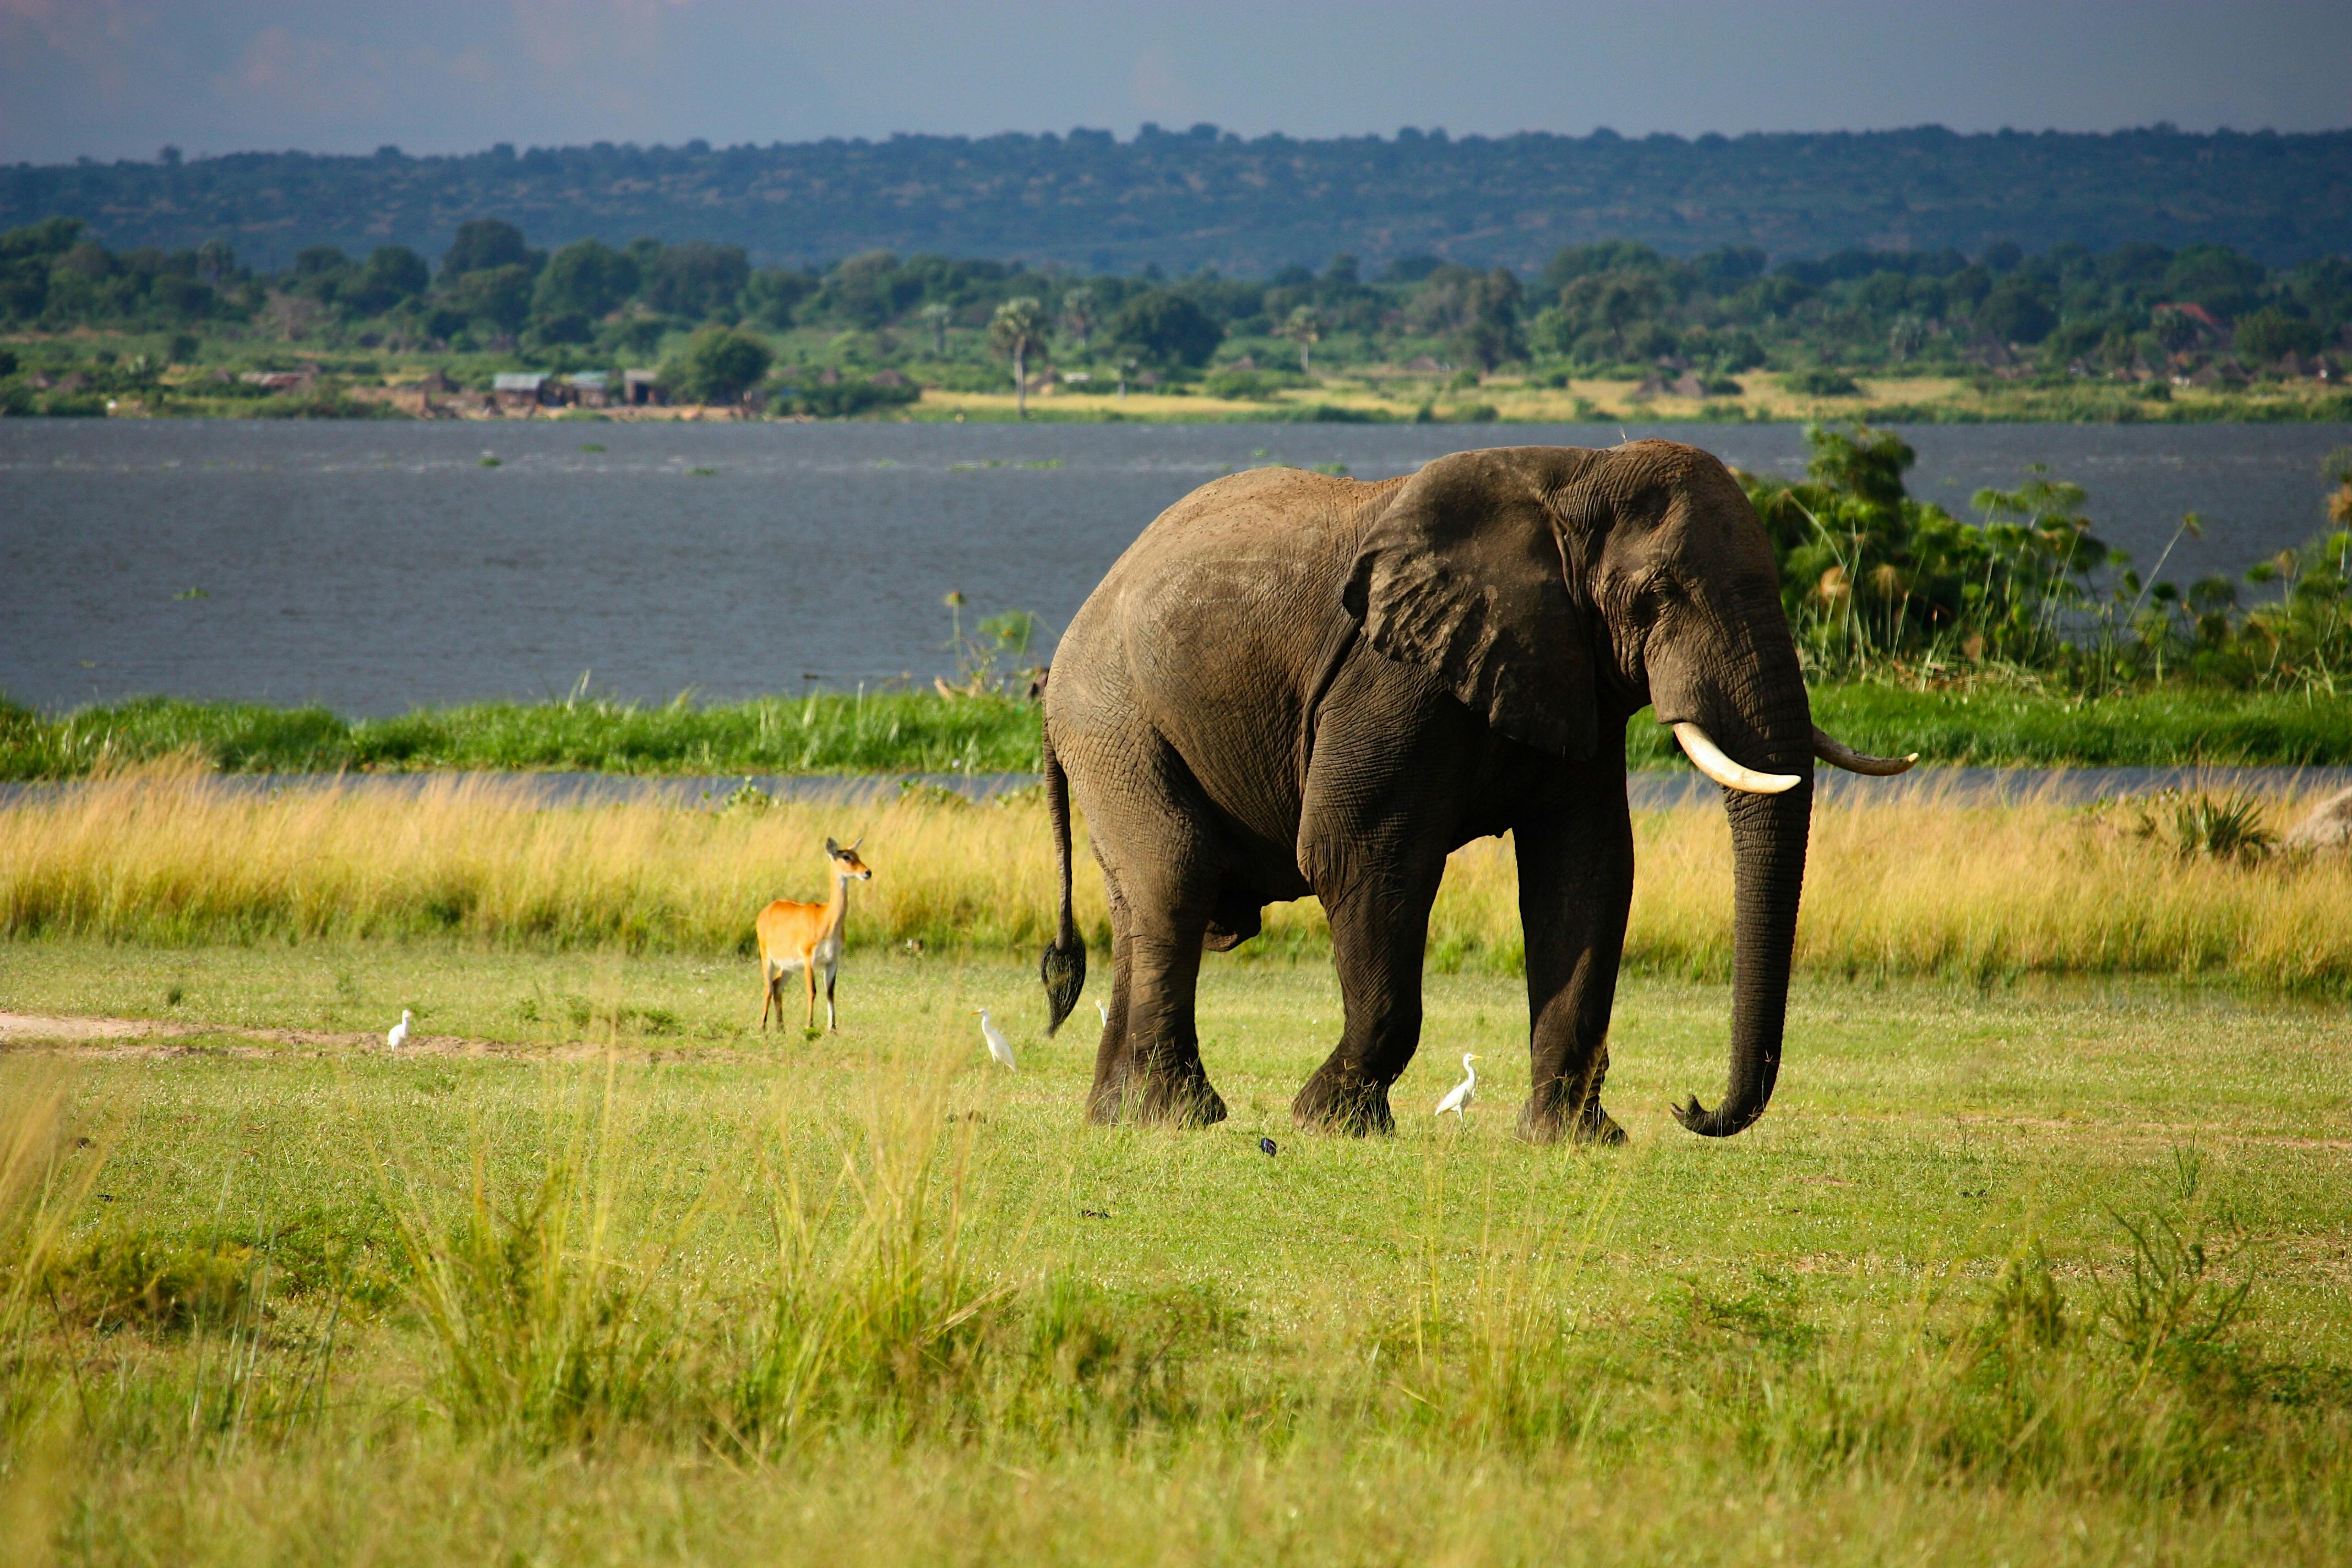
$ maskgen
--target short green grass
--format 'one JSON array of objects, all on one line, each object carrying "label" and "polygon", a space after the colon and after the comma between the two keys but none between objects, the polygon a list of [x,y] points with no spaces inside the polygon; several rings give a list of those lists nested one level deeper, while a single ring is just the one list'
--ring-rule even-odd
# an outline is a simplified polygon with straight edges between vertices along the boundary
[{"label": "short green grass", "polygon": [[[396,717],[354,720],[320,709],[148,698],[46,715],[0,699],[0,779],[64,778],[192,750],[224,772],[432,771],[575,771],[650,774],[1026,772],[1037,767],[1037,707],[1013,698],[899,691],[642,705],[602,699],[420,709]],[[2352,764],[2352,699],[2174,686],[2087,700],[1985,683],[1949,689],[1865,682],[1818,685],[1812,694],[1816,717],[1851,744],[1880,752],[1920,752],[1927,763],[2018,765]],[[1669,734],[1644,711],[1628,726],[1628,759],[1639,768],[1684,766]]]},{"label": "short green grass", "polygon": [[[530,954],[430,942],[145,949],[60,940],[0,947],[0,1005],[22,1013],[128,1015],[201,1026],[159,1048],[0,1057],[0,1102],[24,1105],[63,1062],[71,1108],[47,1166],[72,1211],[6,1371],[0,1503],[25,1561],[1019,1562],[2339,1562],[2352,1545],[2352,1187],[2344,1179],[2352,1065],[2343,1011],[2149,984],[2006,990],[1801,983],[1778,1100],[1749,1134],[1706,1143],[1672,1126],[1665,1102],[1722,1081],[1723,987],[1633,978],[1620,994],[1609,1100],[1633,1141],[1614,1152],[1526,1147],[1510,1131],[1525,1078],[1523,993],[1496,977],[1433,975],[1423,1054],[1398,1088],[1399,1134],[1365,1142],[1295,1134],[1286,1101],[1337,1033],[1338,990],[1327,966],[1210,960],[1202,994],[1204,1055],[1234,1117],[1201,1132],[1085,1129],[1092,1010],[1048,1043],[1027,965],[874,955],[844,970],[841,1034],[759,1037],[751,964],[689,955]],[[814,1344],[835,1333],[805,1401],[777,1414],[778,1349]],[[1464,1122],[1427,1115],[1466,1049],[1483,1052],[1483,1099]],[[422,1042],[399,1058],[306,1032],[380,1031],[408,1005]],[[1022,1070],[988,1067],[969,1009],[985,1004],[1010,1027]],[[2175,1289],[2147,1273],[2195,1257],[2206,1271]],[[857,1298],[862,1339],[825,1304]]]},{"label": "short green grass", "polygon": [[672,774],[1024,771],[1037,767],[1037,710],[1034,704],[992,695],[949,698],[902,691],[761,698],[731,704],[636,704],[598,699],[420,709],[391,718],[352,720],[319,707],[298,708],[150,698],[46,716],[0,700],[0,779],[54,778],[192,750],[226,772],[434,771],[571,771]]}]

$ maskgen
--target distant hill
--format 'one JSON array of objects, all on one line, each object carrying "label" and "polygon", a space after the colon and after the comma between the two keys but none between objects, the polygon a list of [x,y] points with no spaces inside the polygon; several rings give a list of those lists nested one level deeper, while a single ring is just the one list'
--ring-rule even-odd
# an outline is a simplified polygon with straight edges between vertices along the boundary
[{"label": "distant hill", "polygon": [[1215,268],[1253,277],[1352,252],[1369,266],[1421,253],[1480,267],[1538,268],[1562,246],[1618,237],[1685,257],[1727,245],[1761,247],[1777,259],[1856,248],[1979,251],[2005,241],[2036,253],[2072,242],[2102,251],[2129,241],[2225,244],[2275,266],[2352,249],[2352,132],[2186,134],[2163,127],[2106,134],[1958,134],[1934,127],[1886,132],[1642,138],[1546,135],[1246,140],[1204,126],[1118,142],[1106,132],[982,138],[920,136],[733,148],[595,146],[434,157],[245,153],[179,163],[17,166],[0,171],[0,229],[58,215],[82,217],[109,247],[181,248],[222,237],[253,261],[286,263],[301,246],[331,243],[357,252],[390,241],[437,257],[462,220],[492,216],[520,225],[535,244],[694,238],[741,245],[756,262],[817,263],[875,249],[1056,263],[1083,271]]}]

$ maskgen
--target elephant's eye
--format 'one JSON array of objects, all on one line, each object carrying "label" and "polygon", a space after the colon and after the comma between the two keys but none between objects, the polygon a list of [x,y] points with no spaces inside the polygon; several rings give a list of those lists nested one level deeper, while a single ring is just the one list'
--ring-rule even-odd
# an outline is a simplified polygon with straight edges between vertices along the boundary
[{"label": "elephant's eye", "polygon": [[1647,573],[1641,581],[1636,595],[1637,602],[1643,613],[1654,618],[1663,612],[1686,605],[1690,597],[1679,580],[1664,568]]}]

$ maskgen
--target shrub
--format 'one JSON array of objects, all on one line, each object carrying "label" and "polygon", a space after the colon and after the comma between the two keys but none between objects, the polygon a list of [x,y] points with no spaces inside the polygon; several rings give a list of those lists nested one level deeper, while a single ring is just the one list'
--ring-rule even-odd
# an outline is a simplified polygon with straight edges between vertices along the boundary
[{"label": "shrub", "polygon": [[920,388],[910,384],[891,384],[845,377],[835,384],[784,388],[780,394],[779,411],[805,414],[823,418],[841,418],[908,406],[919,400]]},{"label": "shrub", "polygon": [[1226,367],[1211,372],[1202,382],[1202,390],[1210,396],[1235,400],[1271,401],[1281,390],[1307,385],[1306,378],[1294,372],[1237,369]]},{"label": "shrub", "polygon": [[763,339],[731,328],[713,325],[695,333],[676,365],[664,374],[663,382],[688,399],[706,404],[735,403],[767,374],[774,354]]},{"label": "shrub", "polygon": [[1793,394],[1812,396],[1853,396],[1861,395],[1861,388],[1846,373],[1831,367],[1816,366],[1791,373],[1781,377],[1784,389]]}]

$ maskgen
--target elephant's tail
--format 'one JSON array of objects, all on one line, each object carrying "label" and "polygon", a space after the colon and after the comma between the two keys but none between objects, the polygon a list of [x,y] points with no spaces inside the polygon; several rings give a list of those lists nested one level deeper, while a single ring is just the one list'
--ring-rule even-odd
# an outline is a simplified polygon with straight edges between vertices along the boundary
[{"label": "elephant's tail", "polygon": [[1057,864],[1059,904],[1055,936],[1041,954],[1040,975],[1046,994],[1049,1014],[1046,1034],[1051,1037],[1076,1005],[1083,989],[1086,973],[1086,950],[1074,919],[1072,899],[1072,845],[1067,779],[1057,760],[1048,730],[1042,732],[1042,762]]}]

